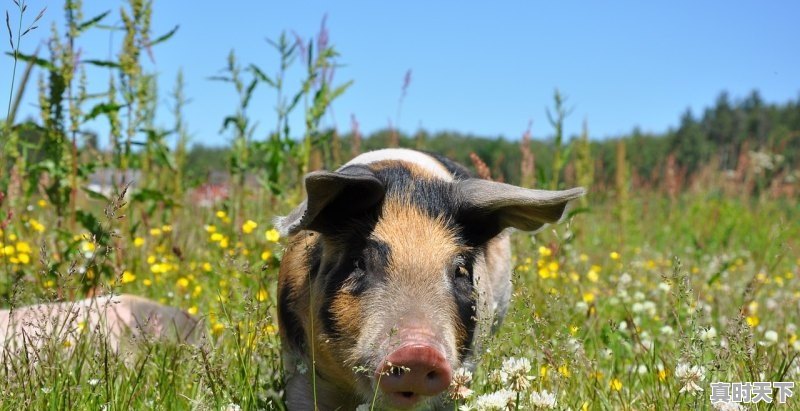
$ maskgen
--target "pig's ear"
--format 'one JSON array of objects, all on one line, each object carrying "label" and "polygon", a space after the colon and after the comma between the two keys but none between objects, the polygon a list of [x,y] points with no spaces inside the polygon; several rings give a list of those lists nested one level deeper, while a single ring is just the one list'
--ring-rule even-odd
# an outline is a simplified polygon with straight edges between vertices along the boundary
[{"label": "pig's ear", "polygon": [[458,194],[460,198],[462,214],[468,227],[474,225],[476,233],[487,240],[506,228],[511,227],[527,231],[534,231],[540,229],[544,224],[557,222],[562,218],[569,202],[585,194],[585,188],[576,188],[560,191],[528,189],[492,181],[477,179],[466,179],[458,182]]},{"label": "pig's ear", "polygon": [[371,170],[363,166],[349,166],[334,172],[326,171],[316,171],[307,174],[304,178],[307,197],[303,202],[286,216],[276,218],[275,223],[276,228],[284,235],[290,235],[306,229],[319,231],[325,227],[331,226],[349,217],[365,211],[371,208],[381,201],[385,193],[384,185]]}]

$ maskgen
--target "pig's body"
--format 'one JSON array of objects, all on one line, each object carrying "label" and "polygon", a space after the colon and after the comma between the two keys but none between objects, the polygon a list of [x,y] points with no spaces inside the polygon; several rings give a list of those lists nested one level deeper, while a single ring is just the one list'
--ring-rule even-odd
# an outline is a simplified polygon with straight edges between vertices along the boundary
[{"label": "pig's body", "polygon": [[443,406],[453,371],[459,367],[471,367],[472,354],[481,350],[482,341],[502,319],[508,307],[511,290],[508,227],[533,230],[561,218],[567,201],[582,195],[582,189],[546,193],[473,178],[465,168],[442,157],[405,149],[390,149],[362,154],[335,172],[313,172],[306,177],[307,200],[288,216],[278,220],[278,227],[292,236],[282,263],[279,280],[279,319],[284,350],[289,410],[314,410],[314,385],[319,410],[352,409],[371,400],[377,391],[379,409],[425,409]]},{"label": "pig's body", "polygon": [[162,340],[177,342],[198,343],[202,332],[202,327],[198,320],[179,309],[162,305],[147,299],[130,295],[117,295],[92,298],[70,302],[50,303],[0,310],[0,345],[1,362],[13,357],[24,355],[34,358],[31,354],[48,344],[54,343],[66,348],[75,347],[80,338],[88,338],[106,343],[109,351],[123,353],[133,346],[132,341],[137,339]]}]

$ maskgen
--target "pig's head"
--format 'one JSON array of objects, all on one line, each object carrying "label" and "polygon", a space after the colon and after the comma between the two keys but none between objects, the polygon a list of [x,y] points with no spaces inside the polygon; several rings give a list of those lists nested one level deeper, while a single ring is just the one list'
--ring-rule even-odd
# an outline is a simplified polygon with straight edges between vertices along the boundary
[{"label": "pig's head", "polygon": [[311,356],[315,358],[316,383],[339,397],[367,401],[377,392],[383,408],[411,409],[437,400],[450,384],[454,371],[468,360],[479,336],[495,319],[496,293],[492,286],[496,270],[486,261],[500,233],[510,227],[531,231],[561,219],[568,201],[582,195],[584,190],[552,191],[533,190],[485,180],[442,176],[399,160],[365,165],[348,165],[335,172],[320,171],[308,174],[305,179],[307,199],[289,215],[278,220],[278,228],[293,236],[281,267],[279,316],[283,342],[295,358],[301,358],[312,373]]}]

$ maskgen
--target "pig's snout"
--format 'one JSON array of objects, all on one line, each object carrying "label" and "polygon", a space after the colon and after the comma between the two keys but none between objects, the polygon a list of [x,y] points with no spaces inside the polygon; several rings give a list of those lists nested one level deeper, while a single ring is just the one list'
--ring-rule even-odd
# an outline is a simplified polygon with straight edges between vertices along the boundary
[{"label": "pig's snout", "polygon": [[379,385],[384,397],[394,406],[400,408],[408,408],[412,407],[425,397],[438,395],[450,386],[452,375],[452,370],[442,351],[431,344],[423,342],[411,342],[402,346],[385,357],[382,365],[377,371],[380,375]]}]

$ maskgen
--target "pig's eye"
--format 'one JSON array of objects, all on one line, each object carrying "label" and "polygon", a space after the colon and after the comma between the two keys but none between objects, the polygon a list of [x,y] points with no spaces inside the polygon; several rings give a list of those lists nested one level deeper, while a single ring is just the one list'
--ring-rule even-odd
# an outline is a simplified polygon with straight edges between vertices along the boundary
[{"label": "pig's eye", "polygon": [[466,266],[462,265],[458,265],[455,269],[455,274],[456,278],[468,278],[470,274],[469,271]]},{"label": "pig's eye", "polygon": [[353,260],[353,266],[355,270],[365,271],[365,263],[363,257],[360,257]]}]

